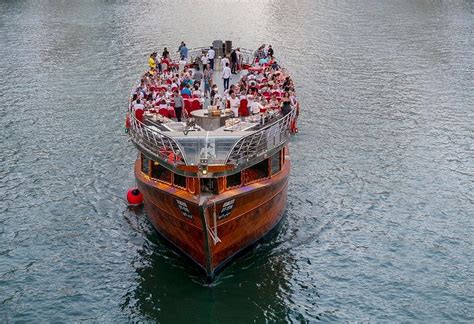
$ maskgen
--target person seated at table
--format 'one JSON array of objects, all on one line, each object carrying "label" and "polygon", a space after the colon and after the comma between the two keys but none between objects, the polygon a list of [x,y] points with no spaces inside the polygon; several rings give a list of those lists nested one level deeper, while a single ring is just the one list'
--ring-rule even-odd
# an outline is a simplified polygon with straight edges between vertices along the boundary
[{"label": "person seated at table", "polygon": [[239,113],[240,99],[236,97],[235,91],[234,90],[230,90],[229,93],[229,99],[228,99],[230,107],[234,115],[234,117],[238,117],[239,115]]},{"label": "person seated at table", "polygon": [[146,107],[141,103],[143,102],[139,99],[137,99],[135,104],[134,104],[132,109],[135,111],[135,110],[142,109],[142,110]]},{"label": "person seated at table", "polygon": [[259,114],[263,106],[258,100],[254,100],[250,106],[251,113],[254,115]]},{"label": "person seated at table", "polygon": [[250,105],[251,107],[253,103],[256,97],[257,96],[251,95],[247,95],[246,100],[247,98],[247,108],[248,106],[250,110]]},{"label": "person seated at table", "polygon": [[190,85],[189,84],[185,84],[184,88],[181,91],[181,95],[189,95],[187,96],[191,97],[192,93],[190,89]]},{"label": "person seated at table", "polygon": [[163,77],[161,77],[165,80],[169,80],[173,78],[173,73],[169,70],[165,70],[163,74]]},{"label": "person seated at table", "polygon": [[271,107],[279,107],[280,103],[277,99],[276,94],[272,94],[269,103]]},{"label": "person seated at table", "polygon": [[260,59],[258,63],[260,66],[263,66],[268,63],[268,58],[264,57]]},{"label": "person seated at table", "polygon": [[159,100],[165,99],[165,101],[167,97],[166,95],[166,91],[163,89],[161,89],[158,94],[155,98],[156,101],[161,101]]},{"label": "person seated at table", "polygon": [[221,105],[222,99],[221,95],[218,93],[216,93],[213,99],[214,100],[210,102],[213,103],[210,105],[214,106],[218,106],[219,109],[221,109]]},{"label": "person seated at table", "polygon": [[246,88],[247,88],[248,83],[247,85],[248,78],[247,75],[243,75],[240,80],[239,83],[242,86]]},{"label": "person seated at table", "polygon": [[215,105],[214,103],[214,99],[216,95],[217,93],[218,95],[218,89],[217,84],[213,84],[210,93],[210,99],[211,105]]},{"label": "person seated at table", "polygon": [[161,99],[157,102],[159,109],[168,109],[168,105],[166,100],[165,99]]},{"label": "person seated at table", "polygon": [[195,97],[200,98],[201,96],[201,91],[199,90],[200,84],[196,82],[194,85],[194,90],[192,92],[192,96]]},{"label": "person seated at table", "polygon": [[170,85],[170,89],[175,89],[179,88],[177,80],[173,78],[172,81],[172,83]]},{"label": "person seated at table", "polygon": [[261,93],[270,92],[270,87],[269,89],[268,83],[263,83],[260,89],[260,91]]}]

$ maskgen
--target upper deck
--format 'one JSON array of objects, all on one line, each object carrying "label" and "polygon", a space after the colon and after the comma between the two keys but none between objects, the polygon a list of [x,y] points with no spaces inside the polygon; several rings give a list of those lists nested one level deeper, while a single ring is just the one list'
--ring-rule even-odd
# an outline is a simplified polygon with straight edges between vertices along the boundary
[{"label": "upper deck", "polygon": [[[130,119],[129,134],[134,145],[147,156],[182,175],[195,175],[198,171],[207,170],[200,174],[201,178],[235,173],[268,157],[282,148],[290,139],[297,116],[297,106],[292,103],[291,108],[285,115],[277,107],[263,106],[260,113],[248,116],[240,116],[236,119],[229,119],[227,111],[220,117],[231,121],[221,126],[209,127],[206,123],[208,108],[211,104],[210,99],[203,96],[199,98],[203,109],[190,114],[185,112],[185,121],[180,122],[151,113],[155,110],[162,111],[165,107],[156,110],[157,105],[145,105],[143,118],[134,112],[133,102],[130,106]],[[286,69],[269,65],[257,65],[253,51],[242,49],[238,63],[241,68],[233,77],[232,83],[240,87],[239,92],[243,99],[262,98],[261,104],[265,102],[264,90],[273,91],[280,95],[272,97],[278,101],[285,89],[282,88],[282,80],[287,80]],[[149,78],[145,81],[169,90],[175,82],[174,78],[178,75],[178,80],[185,78],[186,70],[177,58],[172,58],[168,68],[173,70],[172,83],[166,79],[166,73],[158,73],[153,76],[144,76],[140,82],[143,87],[143,78]],[[193,48],[188,51],[188,59],[185,66],[193,72],[199,63],[200,54],[208,48]],[[222,89],[222,58],[216,55],[213,81]],[[248,97],[250,87],[241,85],[241,77],[257,81],[251,84],[254,92]],[[221,100],[213,100],[225,107],[227,94],[220,90]],[[157,99],[163,103],[168,102],[167,110],[172,108],[173,97]],[[153,99],[153,95],[140,94],[144,97]],[[144,90],[138,86],[133,93]],[[221,166],[221,168],[208,168],[210,166]],[[148,86],[147,92],[152,92]],[[191,118],[192,114],[197,118]]]}]

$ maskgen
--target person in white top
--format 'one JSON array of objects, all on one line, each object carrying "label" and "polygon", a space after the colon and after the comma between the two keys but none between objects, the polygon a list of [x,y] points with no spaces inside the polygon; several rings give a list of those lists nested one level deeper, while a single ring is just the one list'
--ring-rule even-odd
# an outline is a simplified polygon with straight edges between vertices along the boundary
[{"label": "person in white top", "polygon": [[180,60],[179,63],[179,70],[178,68],[179,73],[183,72],[185,68],[185,66],[187,62],[184,60]]},{"label": "person in white top", "polygon": [[238,117],[239,115],[240,99],[236,97],[235,93],[232,89],[229,94],[230,94],[229,100],[230,108],[232,111],[234,115],[234,117]]},{"label": "person in white top", "polygon": [[221,66],[224,68],[228,63],[230,67],[230,61],[225,55],[221,60]]},{"label": "person in white top", "polygon": [[224,66],[222,74],[224,89],[224,91],[228,89],[229,87],[229,82],[232,72],[231,74],[231,70],[229,66],[229,63],[226,63],[225,68]]},{"label": "person in white top", "polygon": [[143,110],[145,108],[143,104],[141,103],[140,99],[138,99],[135,104],[134,104],[132,109],[135,111],[136,110],[142,109]]},{"label": "person in white top", "polygon": [[208,63],[209,65],[209,54],[207,53],[205,54],[203,54],[201,58],[201,59],[203,66],[203,70]]},{"label": "person in white top", "polygon": [[251,109],[252,114],[259,114],[261,109],[262,107],[263,109],[263,105],[260,102],[256,100],[257,101],[253,101],[250,107]]},{"label": "person in white top", "polygon": [[213,69],[214,71],[214,66],[215,52],[212,46],[211,46],[207,54],[208,55],[209,63],[212,71]]}]

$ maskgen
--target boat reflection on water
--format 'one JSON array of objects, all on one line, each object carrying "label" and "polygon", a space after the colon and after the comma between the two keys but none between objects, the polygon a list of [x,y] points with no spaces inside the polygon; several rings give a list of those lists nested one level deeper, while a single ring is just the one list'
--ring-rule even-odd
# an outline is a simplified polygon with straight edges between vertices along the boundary
[{"label": "boat reflection on water", "polygon": [[145,245],[140,253],[141,257],[135,263],[138,284],[135,290],[126,295],[121,309],[130,314],[131,320],[156,320],[162,322],[219,322],[236,321],[243,322],[280,320],[288,317],[290,310],[287,303],[291,292],[290,285],[292,266],[292,257],[290,253],[278,253],[278,247],[285,232],[286,221],[284,221],[273,231],[254,249],[228,266],[213,283],[208,284],[196,267],[190,267],[187,260],[176,254],[173,249],[169,249],[154,231],[151,225],[148,225]]}]

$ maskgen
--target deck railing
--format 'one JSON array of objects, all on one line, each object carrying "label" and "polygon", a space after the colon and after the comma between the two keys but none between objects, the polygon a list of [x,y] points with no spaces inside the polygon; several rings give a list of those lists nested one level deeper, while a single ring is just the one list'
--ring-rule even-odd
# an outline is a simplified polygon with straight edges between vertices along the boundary
[{"label": "deck railing", "polygon": [[160,160],[172,165],[186,164],[186,157],[183,152],[184,151],[178,142],[157,129],[153,129],[138,120],[132,112],[130,115],[130,125],[129,134],[132,140],[137,147],[146,153]]},{"label": "deck railing", "polygon": [[[290,138],[292,134],[291,127],[296,117],[296,110],[294,107],[291,112],[271,122],[256,131],[244,132],[242,135],[229,150],[225,159],[220,159],[216,155],[216,159],[211,158],[206,161],[207,165],[218,164],[225,164],[244,165],[256,163],[259,159],[283,146]],[[148,126],[141,122],[131,113],[130,116],[130,126],[129,133],[133,142],[138,148],[154,158],[173,166],[180,165],[189,165],[199,161],[199,156],[186,156],[186,151],[180,143],[180,139],[192,140],[197,143],[203,142],[202,147],[207,148],[209,143],[222,139],[219,135],[215,135],[210,132],[200,136],[198,135],[174,137],[166,135],[164,132],[155,127]],[[232,135],[238,135],[238,132],[233,132]],[[203,154],[196,151],[196,154]]]},{"label": "deck railing", "polygon": [[292,134],[292,125],[296,117],[296,108],[293,108],[291,112],[275,121],[270,123],[254,133],[244,136],[234,145],[227,158],[227,163],[232,163],[238,165],[247,163],[266,155],[279,148],[289,140]]}]

